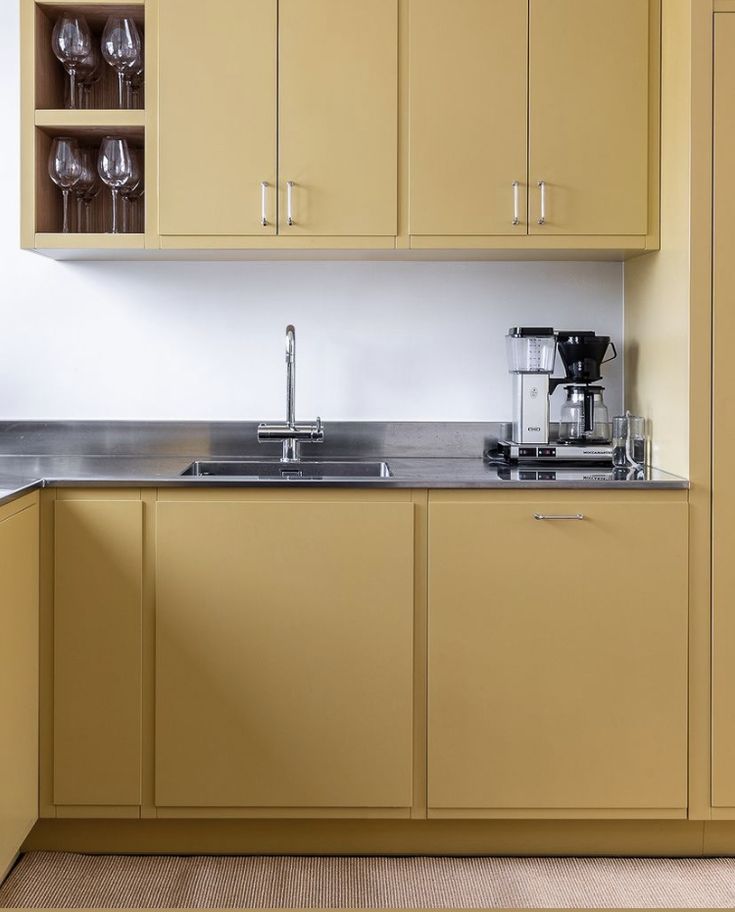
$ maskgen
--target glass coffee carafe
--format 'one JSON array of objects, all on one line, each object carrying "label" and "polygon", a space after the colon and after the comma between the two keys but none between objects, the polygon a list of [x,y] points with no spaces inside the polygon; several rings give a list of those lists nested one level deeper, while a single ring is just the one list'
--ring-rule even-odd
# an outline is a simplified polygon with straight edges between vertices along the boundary
[{"label": "glass coffee carafe", "polygon": [[608,411],[603,399],[604,387],[581,385],[569,385],[565,387],[567,395],[561,411],[559,429],[559,441],[563,443],[584,444],[609,444],[611,440],[611,429]]}]

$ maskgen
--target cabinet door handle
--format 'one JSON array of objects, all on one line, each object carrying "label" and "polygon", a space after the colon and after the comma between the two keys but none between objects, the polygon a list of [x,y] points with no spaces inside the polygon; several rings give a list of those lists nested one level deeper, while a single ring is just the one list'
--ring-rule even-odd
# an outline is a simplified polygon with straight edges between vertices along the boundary
[{"label": "cabinet door handle", "polygon": [[537,185],[540,191],[540,213],[537,222],[540,225],[545,224],[546,218],[546,183],[544,180],[540,180]]},{"label": "cabinet door handle", "polygon": [[268,183],[264,181],[261,184],[261,223],[264,228],[268,225],[267,216],[267,203]]},{"label": "cabinet door handle", "polygon": [[520,224],[520,182],[516,180],[512,182],[513,194],[513,216],[512,225],[516,226]]},{"label": "cabinet door handle", "polygon": [[576,513],[578,514],[548,514],[534,513],[533,518],[538,521],[580,521],[585,519],[584,514]]},{"label": "cabinet door handle", "polygon": [[294,226],[293,209],[293,195],[294,181],[287,181],[287,221],[289,226]]}]

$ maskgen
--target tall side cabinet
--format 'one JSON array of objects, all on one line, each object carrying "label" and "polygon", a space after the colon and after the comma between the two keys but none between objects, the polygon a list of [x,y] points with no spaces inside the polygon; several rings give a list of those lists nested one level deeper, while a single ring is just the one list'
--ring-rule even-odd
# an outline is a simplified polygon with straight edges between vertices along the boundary
[{"label": "tall side cabinet", "polygon": [[713,379],[713,515],[713,602],[712,771],[712,804],[714,808],[735,808],[735,566],[732,559],[732,544],[735,540],[735,481],[731,446],[735,407],[731,393],[731,340],[735,331],[735,264],[731,253],[735,244],[735,73],[735,13],[719,13],[715,15],[714,77],[714,142]]}]

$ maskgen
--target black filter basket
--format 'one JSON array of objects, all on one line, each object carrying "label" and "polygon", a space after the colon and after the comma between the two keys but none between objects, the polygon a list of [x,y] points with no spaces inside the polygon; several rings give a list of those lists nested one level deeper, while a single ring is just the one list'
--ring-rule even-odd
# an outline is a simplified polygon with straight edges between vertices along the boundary
[{"label": "black filter basket", "polygon": [[[565,369],[567,382],[583,384],[597,383],[601,378],[601,365],[617,358],[617,351],[609,336],[599,336],[591,332],[559,332],[557,337],[558,351]],[[612,348],[612,357],[605,358],[609,348]]]}]

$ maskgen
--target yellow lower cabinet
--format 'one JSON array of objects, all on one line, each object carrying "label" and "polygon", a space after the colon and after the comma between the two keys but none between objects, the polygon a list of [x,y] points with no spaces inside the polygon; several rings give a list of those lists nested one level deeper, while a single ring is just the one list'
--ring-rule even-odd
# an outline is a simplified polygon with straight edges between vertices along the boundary
[{"label": "yellow lower cabinet", "polygon": [[0,508],[0,621],[2,628],[0,639],[0,717],[2,721],[2,735],[0,739],[0,881],[12,864],[23,841],[38,817],[38,648],[39,626],[38,591],[39,542],[38,495],[35,494]]},{"label": "yellow lower cabinet", "polygon": [[155,799],[161,815],[180,809],[266,809],[317,809],[364,814],[408,808],[412,802],[412,728],[414,509],[409,497],[376,499],[303,492],[290,496],[279,492],[213,498],[173,493],[158,503],[156,543],[156,734]]},{"label": "yellow lower cabinet", "polygon": [[53,804],[88,809],[86,816],[95,816],[95,809],[101,806],[124,808],[141,805],[141,696],[143,503],[132,494],[130,499],[60,499],[55,502],[54,618],[54,665]]},{"label": "yellow lower cabinet", "polygon": [[429,645],[428,800],[430,816],[579,816],[684,817],[687,797],[687,504],[665,495],[606,498],[585,493],[533,498],[486,494],[431,495],[429,514]]}]

